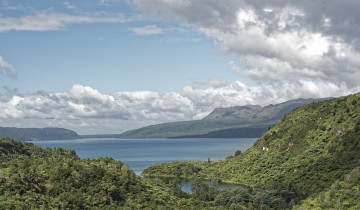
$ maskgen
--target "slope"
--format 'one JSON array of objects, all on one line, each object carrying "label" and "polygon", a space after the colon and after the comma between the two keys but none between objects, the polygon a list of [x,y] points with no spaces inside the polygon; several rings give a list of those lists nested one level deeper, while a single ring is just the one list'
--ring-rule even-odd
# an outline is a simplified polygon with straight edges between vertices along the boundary
[{"label": "slope", "polygon": [[360,167],[357,167],[340,179],[337,180],[333,183],[327,189],[315,196],[309,198],[301,202],[298,209],[352,209],[357,210],[355,209],[360,209]]},{"label": "slope", "polygon": [[341,179],[347,174],[360,165],[360,93],[328,101],[313,103],[296,109],[284,117],[282,121],[276,124],[257,141],[252,148],[235,157],[229,157],[225,160],[212,162],[200,162],[170,163],[154,165],[144,171],[143,175],[173,176],[179,172],[184,177],[202,176],[208,179],[216,178],[225,181],[245,184],[253,187],[294,189],[299,193],[305,195],[316,195],[331,186],[336,180]]},{"label": "slope", "polygon": [[189,209],[190,206],[197,210],[207,205],[206,202],[192,200],[190,195],[182,192],[178,186],[167,184],[158,180],[145,179],[138,176],[123,163],[110,158],[88,159],[80,160],[73,150],[67,150],[62,148],[48,149],[43,149],[31,143],[20,142],[5,138],[0,138],[0,209],[143,209]]}]

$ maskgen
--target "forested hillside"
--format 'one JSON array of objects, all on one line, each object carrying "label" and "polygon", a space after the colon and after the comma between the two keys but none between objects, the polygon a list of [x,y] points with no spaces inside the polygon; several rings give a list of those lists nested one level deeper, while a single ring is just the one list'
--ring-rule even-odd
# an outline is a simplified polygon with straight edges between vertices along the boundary
[{"label": "forested hillside", "polygon": [[[250,149],[243,153],[238,152],[236,156],[229,156],[226,160],[211,162],[179,162],[154,165],[143,172],[144,175],[173,176],[177,174],[190,178],[199,176],[208,179],[218,179],[229,182],[240,183],[256,188],[279,190],[286,190],[296,194],[298,198],[310,197],[303,204],[297,200],[297,204],[310,207],[317,206],[329,208],[344,207],[348,208],[358,206],[359,200],[353,196],[359,194],[358,170],[360,162],[360,93],[332,100],[310,104],[296,109],[284,117],[282,121],[272,127]],[[226,205],[230,205],[233,201],[229,200]],[[350,193],[351,189],[355,191]]]},{"label": "forested hillside", "polygon": [[0,209],[117,209],[121,208],[132,209],[149,208],[147,209],[161,208],[165,209],[174,208],[182,209],[190,207],[195,207],[200,208],[208,205],[204,202],[190,199],[190,195],[183,193],[179,190],[178,186],[166,184],[158,180],[144,179],[138,176],[123,163],[110,158],[90,159],[80,160],[73,150],[66,150],[62,148],[48,149],[43,149],[30,143],[19,142],[4,138],[0,138]]}]

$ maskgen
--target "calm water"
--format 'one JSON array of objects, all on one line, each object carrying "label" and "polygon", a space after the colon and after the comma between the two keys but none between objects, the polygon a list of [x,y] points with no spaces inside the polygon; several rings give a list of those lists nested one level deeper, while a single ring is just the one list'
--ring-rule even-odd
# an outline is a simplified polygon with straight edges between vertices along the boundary
[{"label": "calm water", "polygon": [[220,160],[224,159],[228,156],[234,154],[236,150],[241,150],[242,152],[251,147],[256,140],[255,138],[249,138],[231,139],[227,138],[223,139],[197,139],[133,139],[129,140],[117,139],[89,139],[67,140],[35,141],[31,142],[44,148],[48,147],[52,148],[60,146],[69,149],[74,149],[79,157],[83,159],[87,158],[110,157],[116,160],[119,160],[127,164],[136,174],[140,174],[146,168],[156,163],[176,161],[192,161],[196,160],[201,161],[207,161],[209,157],[212,160]]},{"label": "calm water", "polygon": [[[246,190],[248,190],[248,188],[246,186],[234,184],[221,182],[219,183],[217,183],[217,190],[232,189],[236,187],[238,187],[242,188]],[[182,191],[189,193],[192,193],[191,188],[191,180],[181,179],[181,187]],[[174,178],[170,178],[160,177],[160,179],[170,182],[170,183],[173,182]],[[210,181],[209,181],[204,181],[204,183],[208,184],[210,187],[211,183]]]}]

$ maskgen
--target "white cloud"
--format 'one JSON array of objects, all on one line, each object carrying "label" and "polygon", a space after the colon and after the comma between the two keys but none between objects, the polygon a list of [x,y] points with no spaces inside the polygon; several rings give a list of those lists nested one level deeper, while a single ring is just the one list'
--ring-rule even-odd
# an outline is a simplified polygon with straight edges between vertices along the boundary
[{"label": "white cloud", "polygon": [[239,74],[243,71],[242,70],[232,59],[229,63],[230,68],[236,73],[240,73]]},{"label": "white cloud", "polygon": [[0,58],[0,72],[11,77],[15,78],[16,76],[16,71],[14,67],[3,59],[1,55]]},{"label": "white cloud", "polygon": [[163,29],[158,27],[155,25],[148,25],[146,26],[133,28],[129,28],[128,30],[133,32],[136,35],[141,36],[156,35],[164,33],[164,31]]},{"label": "white cloud", "polygon": [[67,2],[62,2],[62,6],[63,5],[67,8],[72,10],[77,9],[76,6],[75,6],[70,3],[66,1]]},{"label": "white cloud", "polygon": [[237,55],[243,67],[241,69],[233,62],[229,63],[233,70],[249,76],[257,82],[280,82],[284,80],[299,82],[308,80],[328,82],[341,86],[344,82],[348,88],[355,88],[360,86],[356,78],[360,77],[360,39],[358,35],[360,28],[360,2],[350,1],[337,1],[333,0],[327,1],[325,6],[322,2],[308,0],[291,2],[283,0],[258,1],[248,0],[241,1],[231,0],[220,1],[204,0],[186,0],[182,1],[154,0],[134,0],[134,4],[144,16],[153,19],[167,21],[171,20],[186,24],[213,39],[215,44],[219,49]]},{"label": "white cloud", "polygon": [[113,14],[99,13],[91,15],[73,15],[51,11],[41,11],[31,15],[29,15],[17,18],[13,17],[0,17],[0,32],[7,32],[13,30],[24,31],[22,30],[31,31],[41,31],[60,30],[66,28],[67,24],[88,23],[123,23],[127,21],[123,14]]}]

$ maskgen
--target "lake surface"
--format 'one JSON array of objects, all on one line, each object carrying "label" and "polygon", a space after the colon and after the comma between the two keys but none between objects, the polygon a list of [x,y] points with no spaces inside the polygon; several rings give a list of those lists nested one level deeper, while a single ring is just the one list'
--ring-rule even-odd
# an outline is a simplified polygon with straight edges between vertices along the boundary
[{"label": "lake surface", "polygon": [[234,155],[236,150],[240,150],[243,152],[252,146],[257,139],[255,138],[214,138],[208,139],[191,138],[187,139],[133,139],[129,140],[121,139],[87,139],[65,140],[31,141],[31,142],[44,148],[63,147],[69,149],[75,149],[77,155],[82,159],[89,158],[110,157],[116,160],[120,160],[129,166],[138,176],[146,168],[156,163],[170,162],[175,161],[207,161],[209,157],[212,160],[222,160],[230,155]]}]

